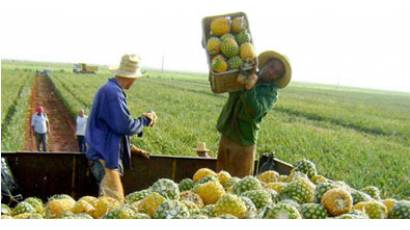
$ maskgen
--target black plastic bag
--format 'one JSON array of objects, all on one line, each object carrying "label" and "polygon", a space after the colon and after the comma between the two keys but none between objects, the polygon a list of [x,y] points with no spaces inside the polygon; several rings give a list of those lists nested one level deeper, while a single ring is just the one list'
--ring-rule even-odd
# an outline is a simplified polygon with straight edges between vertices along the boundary
[{"label": "black plastic bag", "polygon": [[275,153],[273,152],[269,152],[271,153],[265,153],[260,156],[259,161],[257,173],[257,175],[263,172],[270,170],[274,170],[275,168]]},{"label": "black plastic bag", "polygon": [[11,205],[14,205],[19,202],[23,200],[23,198],[20,192],[20,189],[14,178],[14,177],[8,165],[6,160],[3,158],[1,158],[1,202],[4,203]]}]

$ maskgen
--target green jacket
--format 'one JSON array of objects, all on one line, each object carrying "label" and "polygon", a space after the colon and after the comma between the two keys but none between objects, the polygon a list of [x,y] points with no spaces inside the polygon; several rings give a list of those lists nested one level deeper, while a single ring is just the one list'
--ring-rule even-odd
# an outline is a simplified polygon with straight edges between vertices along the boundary
[{"label": "green jacket", "polygon": [[251,145],[256,144],[261,120],[270,111],[277,100],[278,96],[277,88],[272,84],[258,84],[250,90],[245,90],[229,93],[229,97],[227,102],[223,108],[217,123],[217,129],[222,135],[227,137],[233,141],[243,145]]}]

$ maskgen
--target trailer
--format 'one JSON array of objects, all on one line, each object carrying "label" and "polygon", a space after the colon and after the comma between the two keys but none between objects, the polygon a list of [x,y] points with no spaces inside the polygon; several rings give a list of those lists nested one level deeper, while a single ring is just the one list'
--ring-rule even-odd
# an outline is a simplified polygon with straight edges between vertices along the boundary
[{"label": "trailer", "polygon": [[[32,196],[38,197],[44,200],[55,194],[68,194],[77,199],[86,195],[98,196],[98,186],[95,179],[91,173],[88,166],[88,162],[84,153],[68,152],[2,152],[2,156],[6,161],[20,189],[21,194],[24,198]],[[216,158],[187,157],[177,156],[151,155],[149,160],[141,157],[132,157],[131,162],[132,168],[125,169],[122,181],[124,186],[125,194],[144,189],[150,186],[156,181],[161,178],[168,178],[178,182],[185,178],[191,178],[196,171],[201,168],[209,168],[215,171],[216,165]],[[282,174],[289,174],[293,166],[274,157],[273,169]],[[262,162],[255,161],[255,172],[257,172]]]},{"label": "trailer", "polygon": [[90,73],[95,74],[98,69],[98,66],[95,66],[84,63],[75,63],[77,64],[73,64],[73,72],[76,73]]}]

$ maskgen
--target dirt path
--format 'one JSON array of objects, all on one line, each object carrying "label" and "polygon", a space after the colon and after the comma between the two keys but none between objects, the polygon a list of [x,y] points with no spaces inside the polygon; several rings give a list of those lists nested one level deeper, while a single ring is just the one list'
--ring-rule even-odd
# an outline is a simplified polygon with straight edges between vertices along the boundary
[{"label": "dirt path", "polygon": [[30,100],[30,106],[26,121],[27,123],[25,134],[25,151],[36,151],[36,146],[34,137],[31,133],[31,117],[38,105],[42,105],[49,119],[51,132],[48,136],[48,151],[63,151],[78,152],[78,146],[74,136],[75,130],[75,123],[73,119],[69,114],[67,110],[55,93],[54,88],[49,78],[45,77],[36,76],[33,84],[32,93]]}]

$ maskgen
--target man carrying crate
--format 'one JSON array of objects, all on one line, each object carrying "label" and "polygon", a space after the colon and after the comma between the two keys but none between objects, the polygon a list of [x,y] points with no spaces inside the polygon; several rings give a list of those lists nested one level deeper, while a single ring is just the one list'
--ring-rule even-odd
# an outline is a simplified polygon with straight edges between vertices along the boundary
[{"label": "man carrying crate", "polygon": [[282,55],[274,51],[266,51],[259,55],[258,60],[259,71],[251,74],[245,81],[241,75],[237,79],[242,80],[245,86],[245,90],[229,93],[229,97],[227,102],[223,108],[217,123],[217,128],[221,135],[218,152],[217,163],[217,171],[224,170],[228,171],[233,176],[242,177],[253,174],[254,168],[254,162],[256,151],[256,144],[261,121],[272,108],[278,98],[278,89],[286,87],[290,81],[291,75],[291,69],[288,60]]}]

